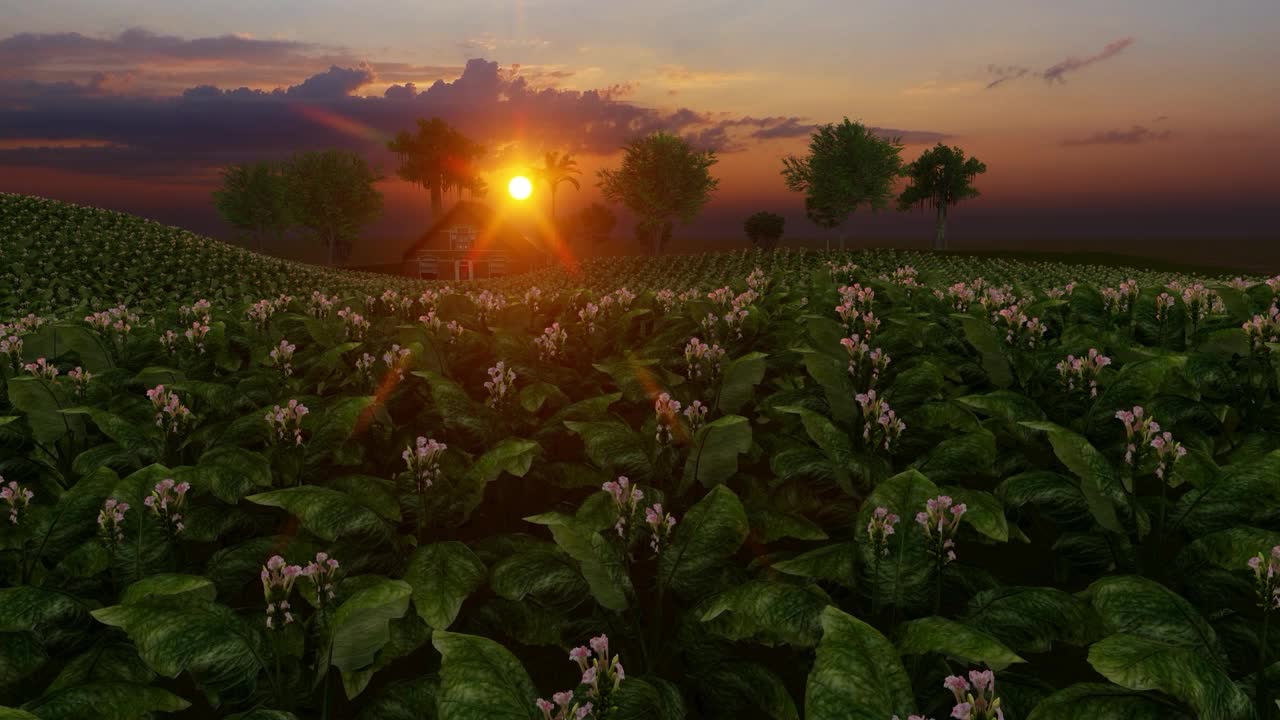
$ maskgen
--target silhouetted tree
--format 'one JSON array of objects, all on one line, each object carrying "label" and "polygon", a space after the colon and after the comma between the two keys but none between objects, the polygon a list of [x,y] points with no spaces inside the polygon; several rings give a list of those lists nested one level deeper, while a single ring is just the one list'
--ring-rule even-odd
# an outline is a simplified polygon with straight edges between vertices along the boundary
[{"label": "silhouetted tree", "polygon": [[948,209],[962,200],[978,197],[980,193],[972,184],[976,176],[986,172],[986,165],[975,158],[966,158],[962,149],[938,143],[935,147],[928,149],[916,160],[905,167],[902,172],[910,181],[898,198],[899,208],[904,211],[910,209],[913,205],[921,208],[932,207],[936,209],[937,221],[934,250],[946,250],[945,230]]},{"label": "silhouetted tree", "polygon": [[474,177],[474,162],[485,153],[484,147],[472,141],[437,116],[430,120],[418,119],[415,133],[403,131],[387,144],[388,149],[399,157],[400,164],[396,172],[400,178],[420,185],[430,191],[432,218],[438,218],[442,209],[442,194],[445,190],[456,189],[460,192]]},{"label": "silhouetted tree", "polygon": [[[805,193],[805,207],[809,218],[821,227],[832,228],[840,226],[860,206],[865,206],[874,213],[887,207],[893,195],[893,183],[900,173],[902,162],[900,155],[902,146],[899,138],[886,139],[876,136],[861,123],[850,122],[846,117],[841,124],[824,124],[812,133],[808,155],[804,157],[790,156],[784,159],[782,173],[790,190]],[[842,233],[840,243],[843,250],[844,238]]]},{"label": "silhouetted tree", "polygon": [[785,217],[771,212],[761,211],[749,216],[744,223],[744,229],[751,242],[758,247],[765,250],[771,250],[776,247],[783,233]]},{"label": "silhouetted tree", "polygon": [[273,236],[278,242],[291,224],[284,178],[280,166],[266,161],[228,166],[222,171],[223,187],[213,193],[214,204],[221,216],[233,226],[250,234],[254,239],[259,252],[264,251],[264,240],[267,235]]},{"label": "silhouetted tree", "polygon": [[580,210],[577,217],[579,227],[583,235],[597,244],[601,243],[608,239],[617,222],[615,214],[607,207],[597,202],[592,202],[590,205]]},{"label": "silhouetted tree", "polygon": [[566,182],[571,184],[576,190],[580,190],[580,184],[575,175],[580,175],[581,171],[577,166],[577,161],[573,159],[571,153],[560,154],[554,151],[549,151],[545,153],[543,166],[534,168],[530,171],[536,181],[545,182],[549,188],[551,225],[556,226],[556,217],[555,200],[558,184]]},{"label": "silhouetted tree", "polygon": [[[683,138],[664,132],[658,132],[624,146],[623,166],[617,170],[600,170],[598,184],[607,200],[624,204],[641,218],[641,224],[646,225],[643,235],[651,241],[654,254],[659,254],[670,238],[674,221],[690,222],[709,200],[719,181],[710,175],[709,168],[717,162],[714,151],[696,151]],[[638,238],[642,231],[637,227]]]},{"label": "silhouetted tree", "polygon": [[382,195],[373,185],[379,178],[361,156],[352,152],[337,150],[307,152],[295,155],[286,166],[285,173],[290,209],[298,224],[312,231],[327,247],[329,264],[333,265],[338,252],[347,250],[359,234],[360,228],[375,218],[382,210]]}]

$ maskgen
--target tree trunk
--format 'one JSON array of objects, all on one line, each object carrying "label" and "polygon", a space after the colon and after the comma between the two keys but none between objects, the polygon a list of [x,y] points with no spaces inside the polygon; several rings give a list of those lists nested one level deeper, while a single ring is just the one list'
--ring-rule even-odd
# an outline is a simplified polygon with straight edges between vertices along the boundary
[{"label": "tree trunk", "polygon": [[553,184],[550,189],[550,218],[552,227],[558,236],[558,226],[556,222],[556,209],[555,204],[556,188]]},{"label": "tree trunk", "polygon": [[431,203],[432,219],[435,220],[439,218],[442,208],[442,192],[439,179],[430,187],[431,199]]},{"label": "tree trunk", "polygon": [[839,240],[839,250],[843,253],[845,250],[846,234],[843,232],[841,232]]},{"label": "tree trunk", "polygon": [[936,235],[933,249],[936,251],[946,251],[945,231],[946,221],[946,204],[938,206],[937,214]]},{"label": "tree trunk", "polygon": [[331,229],[328,234],[328,265],[331,267],[335,266],[336,256],[336,234]]}]

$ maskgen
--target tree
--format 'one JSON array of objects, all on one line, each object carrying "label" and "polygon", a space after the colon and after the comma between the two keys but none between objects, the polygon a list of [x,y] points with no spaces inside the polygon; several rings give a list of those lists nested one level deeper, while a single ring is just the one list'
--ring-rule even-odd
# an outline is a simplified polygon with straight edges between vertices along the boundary
[{"label": "tree", "polygon": [[597,202],[593,202],[578,212],[578,224],[584,236],[598,244],[606,240],[616,225],[617,219],[614,213],[607,207]]},{"label": "tree", "polygon": [[986,172],[986,165],[976,158],[966,158],[964,153],[959,147],[948,147],[939,142],[935,147],[928,149],[915,161],[907,165],[902,172],[910,182],[898,198],[899,209],[905,211],[914,205],[921,208],[932,207],[936,209],[937,221],[934,250],[946,251],[945,229],[948,209],[963,200],[979,197],[980,193],[972,184],[975,177]]},{"label": "tree", "polygon": [[294,156],[285,168],[286,185],[293,217],[325,244],[328,252],[328,264],[333,265],[339,250],[347,248],[358,236],[361,227],[377,217],[382,208],[382,195],[373,185],[380,178],[360,155],[348,151],[328,150],[302,153]]},{"label": "tree", "polygon": [[228,166],[222,171],[223,187],[213,193],[214,204],[221,216],[233,226],[250,234],[254,239],[259,252],[264,251],[264,240],[267,235],[273,236],[278,242],[291,224],[282,169],[278,165],[265,161]]},{"label": "tree", "polygon": [[430,191],[432,219],[439,217],[442,207],[442,192],[455,188],[460,193],[474,178],[474,162],[485,153],[484,147],[472,141],[437,116],[430,120],[418,119],[416,133],[403,131],[387,144],[388,149],[397,155],[400,163],[396,173],[400,178],[420,185]]},{"label": "tree", "polygon": [[744,229],[751,242],[758,247],[765,250],[771,250],[775,248],[783,233],[785,218],[780,215],[762,210],[750,216],[744,223]]},{"label": "tree", "polygon": [[546,183],[549,187],[550,203],[550,216],[552,227],[556,226],[555,196],[559,184],[565,182],[570,183],[576,190],[580,190],[580,184],[575,175],[580,175],[581,171],[577,166],[577,161],[573,159],[571,153],[565,153],[562,157],[558,152],[549,151],[544,154],[544,166],[530,169],[535,179]]},{"label": "tree", "polygon": [[641,218],[641,224],[646,226],[643,235],[652,241],[654,255],[660,254],[672,233],[672,225],[675,220],[690,222],[708,201],[718,185],[718,180],[710,176],[709,168],[717,162],[714,151],[696,151],[683,138],[664,132],[658,132],[625,145],[622,166],[617,170],[599,170],[599,185],[608,201],[622,203]]},{"label": "tree", "polygon": [[[892,198],[894,180],[900,174],[902,163],[900,156],[902,146],[899,138],[884,139],[874,134],[860,122],[854,123],[845,118],[841,124],[825,124],[812,133],[807,157],[784,157],[782,173],[790,190],[805,193],[805,207],[809,218],[821,227],[832,228],[840,226],[860,206],[864,206],[874,213],[886,208]],[[841,250],[845,244],[841,235]]]}]

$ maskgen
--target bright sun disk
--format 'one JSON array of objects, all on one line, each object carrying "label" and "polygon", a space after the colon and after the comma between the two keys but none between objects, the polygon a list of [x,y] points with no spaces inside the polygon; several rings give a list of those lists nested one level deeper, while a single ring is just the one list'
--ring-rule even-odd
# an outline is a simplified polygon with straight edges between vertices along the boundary
[{"label": "bright sun disk", "polygon": [[532,183],[527,177],[521,176],[516,176],[511,179],[508,185],[508,192],[514,199],[523,200],[529,197],[532,191]]}]

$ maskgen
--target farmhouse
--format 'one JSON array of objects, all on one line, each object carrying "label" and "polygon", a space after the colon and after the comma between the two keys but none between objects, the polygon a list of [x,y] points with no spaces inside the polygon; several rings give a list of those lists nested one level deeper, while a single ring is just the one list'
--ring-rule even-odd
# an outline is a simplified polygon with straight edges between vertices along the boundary
[{"label": "farmhouse", "polygon": [[483,203],[471,201],[456,203],[404,252],[403,273],[418,278],[462,281],[515,274],[548,264],[548,254],[532,239],[526,236]]}]

